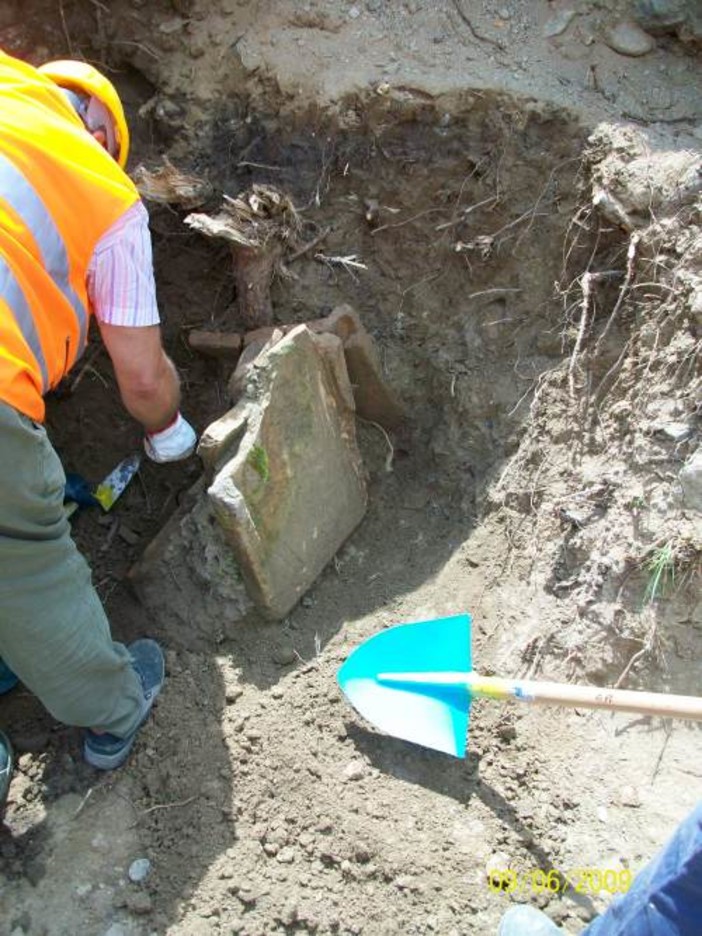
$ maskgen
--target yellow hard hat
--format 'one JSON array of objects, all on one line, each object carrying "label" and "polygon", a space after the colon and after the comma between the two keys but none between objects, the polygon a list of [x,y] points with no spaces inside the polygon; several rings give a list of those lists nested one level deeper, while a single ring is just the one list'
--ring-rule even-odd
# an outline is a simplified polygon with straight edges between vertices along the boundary
[{"label": "yellow hard hat", "polygon": [[49,78],[62,88],[82,93],[98,100],[108,111],[113,121],[116,138],[117,150],[116,159],[121,168],[125,168],[129,150],[129,132],[122,104],[116,89],[109,79],[90,64],[74,60],[57,60],[45,64],[39,67],[39,72]]}]

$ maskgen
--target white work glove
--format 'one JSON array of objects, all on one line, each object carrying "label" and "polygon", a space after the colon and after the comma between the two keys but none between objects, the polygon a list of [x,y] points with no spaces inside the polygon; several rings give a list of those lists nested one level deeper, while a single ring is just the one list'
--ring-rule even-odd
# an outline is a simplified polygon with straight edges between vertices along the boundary
[{"label": "white work glove", "polygon": [[178,412],[171,424],[162,430],[154,433],[147,433],[144,440],[144,446],[147,456],[156,463],[164,463],[181,460],[189,456],[194,451],[197,441],[197,436],[191,425]]}]

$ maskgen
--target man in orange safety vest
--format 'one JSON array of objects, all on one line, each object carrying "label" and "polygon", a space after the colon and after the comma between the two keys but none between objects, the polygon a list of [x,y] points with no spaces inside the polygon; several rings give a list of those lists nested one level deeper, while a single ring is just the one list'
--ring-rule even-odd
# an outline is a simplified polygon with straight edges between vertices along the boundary
[{"label": "man in orange safety vest", "polygon": [[[164,680],[163,653],[153,640],[141,639],[126,647],[112,640],[108,623],[85,562],[73,542],[63,503],[65,476],[44,428],[44,395],[58,384],[84,350],[91,314],[96,316],[104,343],[112,361],[124,407],[144,427],[146,455],[160,463],[190,456],[196,444],[195,432],[180,413],[180,384],[175,368],[163,350],[155,295],[148,217],[134,185],[125,172],[130,137],[119,96],[107,78],[85,62],[55,61],[37,69],[0,51],[0,451],[0,692],[9,691],[19,678],[59,721],[84,728],[83,757],[96,768],[111,769],[123,764]],[[6,737],[0,731],[0,808],[9,783],[11,752]]]}]

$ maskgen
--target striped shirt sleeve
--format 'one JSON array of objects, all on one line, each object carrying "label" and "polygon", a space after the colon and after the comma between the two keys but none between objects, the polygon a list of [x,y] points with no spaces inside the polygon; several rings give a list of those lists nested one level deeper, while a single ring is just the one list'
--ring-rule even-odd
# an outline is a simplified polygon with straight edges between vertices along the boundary
[{"label": "striped shirt sleeve", "polygon": [[96,246],[87,271],[87,290],[92,309],[99,322],[111,325],[141,327],[159,324],[160,318],[157,303],[153,267],[151,240],[148,224],[148,214],[142,202],[138,201],[127,210],[105,233]]}]

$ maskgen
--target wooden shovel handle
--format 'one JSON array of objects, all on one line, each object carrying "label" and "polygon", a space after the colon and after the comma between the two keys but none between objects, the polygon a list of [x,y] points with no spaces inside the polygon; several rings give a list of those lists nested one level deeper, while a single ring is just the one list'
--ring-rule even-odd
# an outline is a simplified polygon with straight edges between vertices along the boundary
[{"label": "wooden shovel handle", "polygon": [[534,704],[602,709],[668,717],[702,720],[702,698],[698,697],[573,685],[550,682],[505,679],[496,677],[484,677],[472,673],[465,676],[465,685],[472,696],[499,699],[511,698]]}]

